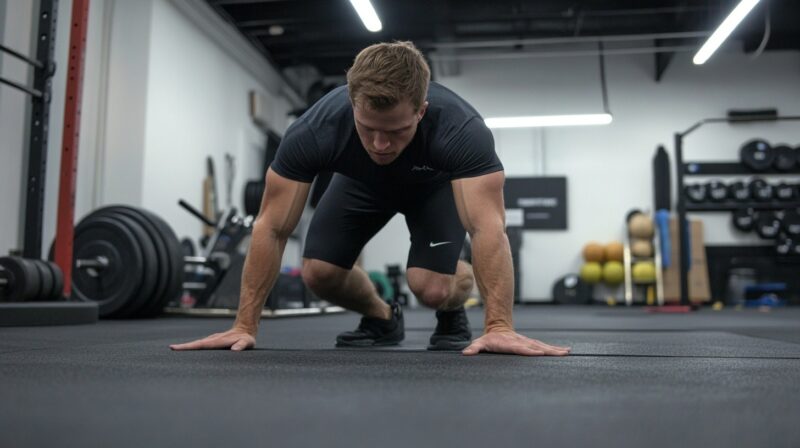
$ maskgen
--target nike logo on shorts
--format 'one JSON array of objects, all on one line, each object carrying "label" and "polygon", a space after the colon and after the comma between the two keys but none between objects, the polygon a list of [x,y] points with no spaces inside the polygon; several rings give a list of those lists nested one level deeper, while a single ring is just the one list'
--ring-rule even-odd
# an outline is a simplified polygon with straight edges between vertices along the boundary
[{"label": "nike logo on shorts", "polygon": [[449,241],[444,241],[446,242],[441,242],[437,243],[431,242],[430,243],[429,247],[432,248],[443,245],[447,244],[451,244],[451,242]]}]

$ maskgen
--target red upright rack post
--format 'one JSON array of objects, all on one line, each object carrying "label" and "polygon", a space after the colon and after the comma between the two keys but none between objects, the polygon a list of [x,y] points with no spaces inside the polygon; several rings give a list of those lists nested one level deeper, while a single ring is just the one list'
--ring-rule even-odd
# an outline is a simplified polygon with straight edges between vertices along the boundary
[{"label": "red upright rack post", "polygon": [[73,0],[70,33],[69,60],[68,65],[60,176],[57,227],[56,232],[55,260],[64,273],[64,296],[69,297],[71,293],[71,276],[73,252],[75,194],[79,141],[80,119],[86,40],[88,26],[89,0]]}]

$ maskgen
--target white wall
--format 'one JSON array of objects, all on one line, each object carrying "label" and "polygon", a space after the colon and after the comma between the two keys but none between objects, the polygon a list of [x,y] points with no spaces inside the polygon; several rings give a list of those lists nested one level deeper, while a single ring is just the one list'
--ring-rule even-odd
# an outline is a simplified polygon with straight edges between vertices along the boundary
[{"label": "white wall", "polygon": [[286,125],[286,112],[290,107],[286,100],[269,92],[263,83],[245,70],[169,2],[154,2],[149,60],[146,117],[146,130],[141,204],[167,218],[179,235],[199,236],[201,223],[177,206],[178,199],[183,198],[200,208],[202,203],[202,182],[206,172],[205,156],[214,157],[219,207],[225,207],[226,193],[224,154],[229,152],[236,160],[232,199],[233,205],[242,210],[242,191],[246,180],[263,178],[263,151],[265,147],[265,136],[251,121],[248,115],[248,95],[251,90],[258,90],[266,97],[271,108],[271,127],[282,133]]},{"label": "white wall", "polygon": [[[717,55],[703,67],[692,66],[690,53],[676,55],[660,83],[654,81],[652,56],[610,56],[606,58],[609,99],[614,121],[611,125],[595,127],[549,128],[545,130],[498,130],[494,132],[497,149],[509,176],[540,175],[562,175],[568,177],[568,231],[525,232],[521,265],[523,298],[535,300],[549,299],[553,281],[568,272],[579,270],[581,246],[591,240],[606,241],[622,238],[624,216],[630,208],[652,208],[652,157],[657,146],[663,143],[672,156],[674,133],[685,130],[701,118],[723,117],[730,108],[777,107],[783,115],[800,115],[800,54],[796,52],[767,52],[755,61],[738,52],[729,50]],[[471,102],[485,117],[496,116],[602,112],[597,59],[573,57],[557,59],[532,58],[512,60],[462,61],[460,76],[438,79]],[[740,143],[755,136],[762,136],[774,142],[800,143],[800,124],[750,124],[737,126],[721,125],[704,127],[686,139],[684,154],[687,159],[736,161]],[[386,263],[404,263],[409,245],[407,231],[401,219],[396,219],[369,244],[365,253],[365,265],[371,269],[382,269]],[[753,242],[734,233],[729,223],[730,214],[697,214],[706,222],[706,243],[737,241]]]}]

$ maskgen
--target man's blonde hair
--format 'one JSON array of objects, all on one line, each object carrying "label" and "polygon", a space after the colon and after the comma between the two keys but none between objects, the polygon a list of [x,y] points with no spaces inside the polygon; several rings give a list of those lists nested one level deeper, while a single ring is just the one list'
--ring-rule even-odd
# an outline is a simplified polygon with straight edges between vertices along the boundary
[{"label": "man's blonde hair", "polygon": [[392,43],[380,43],[367,47],[357,55],[352,66],[347,73],[347,79],[350,99],[355,104],[363,105],[376,110],[385,110],[393,107],[404,100],[409,100],[416,111],[423,105],[426,97],[431,74],[430,69],[423,55],[410,41],[397,41]]}]

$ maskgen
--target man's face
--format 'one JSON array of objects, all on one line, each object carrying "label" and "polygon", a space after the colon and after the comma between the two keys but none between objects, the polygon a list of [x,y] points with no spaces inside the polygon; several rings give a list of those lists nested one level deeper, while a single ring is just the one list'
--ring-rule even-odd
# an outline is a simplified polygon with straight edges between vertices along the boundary
[{"label": "man's face", "polygon": [[415,111],[410,101],[404,101],[387,110],[374,110],[365,105],[356,104],[353,106],[356,130],[363,145],[371,159],[378,165],[387,165],[393,162],[409,144],[415,135],[418,124],[425,112],[428,102],[424,103],[419,110]]}]

